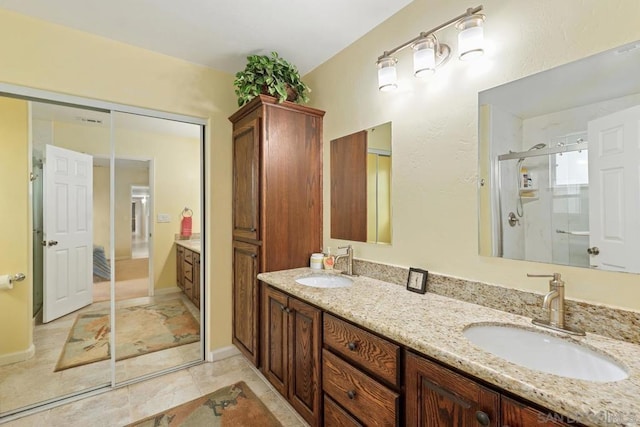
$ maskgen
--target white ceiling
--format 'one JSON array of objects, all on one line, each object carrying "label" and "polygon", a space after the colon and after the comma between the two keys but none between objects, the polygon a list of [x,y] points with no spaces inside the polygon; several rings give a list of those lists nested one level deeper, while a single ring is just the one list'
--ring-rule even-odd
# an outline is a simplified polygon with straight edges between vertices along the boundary
[{"label": "white ceiling", "polygon": [[298,67],[301,74],[305,74],[330,58],[411,2],[410,0],[148,0],[0,0],[0,7],[58,24],[84,31],[231,73],[243,70],[248,54],[268,54],[273,50]]}]

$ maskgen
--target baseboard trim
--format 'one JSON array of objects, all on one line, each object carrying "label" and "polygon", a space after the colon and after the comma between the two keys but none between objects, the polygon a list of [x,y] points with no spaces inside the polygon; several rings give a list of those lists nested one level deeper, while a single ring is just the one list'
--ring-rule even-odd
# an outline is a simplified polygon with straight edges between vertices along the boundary
[{"label": "baseboard trim", "polygon": [[23,361],[27,360],[31,358],[35,355],[35,347],[32,343],[29,348],[23,351],[16,352],[3,355],[0,355],[0,366]]},{"label": "baseboard trim", "polygon": [[226,347],[220,348],[212,351],[208,354],[207,361],[210,362],[214,362],[228,358],[237,355],[241,354],[239,350],[235,346],[231,345]]},{"label": "baseboard trim", "polygon": [[182,292],[180,288],[176,286],[173,287],[156,289],[154,289],[154,295],[164,295],[173,293],[177,293]]}]

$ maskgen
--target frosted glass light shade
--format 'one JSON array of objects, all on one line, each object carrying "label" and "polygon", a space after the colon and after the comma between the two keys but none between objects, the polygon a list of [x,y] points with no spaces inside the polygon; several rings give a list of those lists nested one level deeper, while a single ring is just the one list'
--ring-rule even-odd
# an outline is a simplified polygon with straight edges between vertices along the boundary
[{"label": "frosted glass light shade", "polygon": [[485,19],[483,15],[473,15],[459,22],[457,26],[460,31],[458,35],[458,56],[460,60],[470,60],[482,56],[484,53],[484,34],[482,25]]},{"label": "frosted glass light shade", "polygon": [[435,57],[435,40],[432,38],[427,38],[417,42],[412,47],[414,51],[413,57],[414,73],[414,77],[423,77],[431,75],[435,73],[436,64]]},{"label": "frosted glass light shade", "polygon": [[397,79],[396,64],[397,60],[394,58],[383,58],[377,62],[378,70],[378,83],[380,91],[389,91],[393,90],[397,88]]}]

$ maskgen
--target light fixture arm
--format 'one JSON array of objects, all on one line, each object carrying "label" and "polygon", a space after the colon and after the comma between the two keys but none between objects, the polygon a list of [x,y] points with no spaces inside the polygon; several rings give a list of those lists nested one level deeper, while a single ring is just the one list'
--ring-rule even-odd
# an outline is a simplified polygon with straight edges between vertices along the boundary
[{"label": "light fixture arm", "polygon": [[438,31],[456,23],[462,19],[474,15],[483,10],[483,6],[480,5],[474,8],[468,8],[466,12],[441,24],[434,28],[428,31],[422,32],[416,37],[390,50],[384,51],[382,55],[378,57],[379,61],[383,59],[387,58],[396,53],[403,50],[412,45],[416,42]]}]

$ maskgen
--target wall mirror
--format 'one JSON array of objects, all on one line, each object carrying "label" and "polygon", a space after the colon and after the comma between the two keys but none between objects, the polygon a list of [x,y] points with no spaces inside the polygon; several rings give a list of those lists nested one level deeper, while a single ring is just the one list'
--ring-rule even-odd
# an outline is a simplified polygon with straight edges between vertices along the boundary
[{"label": "wall mirror", "polygon": [[[26,278],[9,289],[0,289],[0,422],[23,411],[89,391],[123,384],[204,360],[201,302],[179,284],[181,268],[177,256],[178,241],[192,250],[190,282],[198,284],[198,297],[203,294],[202,268],[194,260],[200,256],[203,195],[203,125],[196,120],[189,122],[118,111],[113,108],[62,104],[44,99],[6,94],[0,98],[0,197],[13,203],[1,203],[0,275],[24,273]],[[181,220],[186,206],[190,213],[190,233],[184,233]],[[155,112],[139,110],[147,115]]]},{"label": "wall mirror", "polygon": [[382,244],[391,244],[391,190],[392,138],[391,121],[330,141],[331,226],[331,238]]},{"label": "wall mirror", "polygon": [[640,273],[640,223],[637,216],[640,211],[640,70],[640,42],[634,42],[481,92],[479,96],[479,247],[481,255],[623,272]]}]

